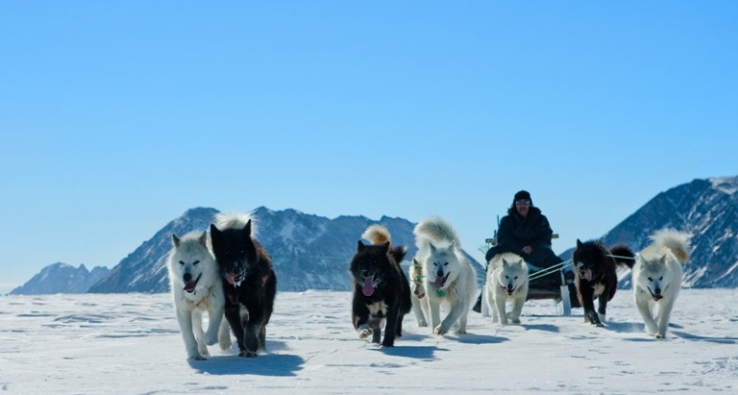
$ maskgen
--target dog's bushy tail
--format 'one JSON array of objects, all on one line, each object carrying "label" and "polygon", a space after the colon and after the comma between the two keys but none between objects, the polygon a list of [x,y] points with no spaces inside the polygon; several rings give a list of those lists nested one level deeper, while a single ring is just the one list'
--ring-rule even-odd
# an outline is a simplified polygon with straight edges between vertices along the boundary
[{"label": "dog's bushy tail", "polygon": [[376,224],[368,227],[362,235],[361,237],[369,241],[374,245],[380,245],[391,241],[391,237],[390,233],[387,228],[381,225]]},{"label": "dog's bushy tail", "polygon": [[689,255],[691,234],[670,228],[666,228],[657,231],[650,237],[653,241],[655,245],[662,246],[670,249],[679,262],[684,263],[689,259]]},{"label": "dog's bushy tail", "polygon": [[216,213],[214,224],[219,230],[232,229],[239,229],[245,227],[248,222],[252,220],[251,229],[252,234],[256,234],[256,226],[255,228],[256,219],[251,213]]},{"label": "dog's bushy tail", "polygon": [[424,249],[431,242],[438,247],[445,245],[453,246],[460,248],[460,241],[454,229],[449,222],[442,218],[438,217],[429,217],[418,223],[414,229],[414,233],[416,237],[416,244],[419,249]]},{"label": "dog's bushy tail", "polygon": [[616,244],[609,249],[610,254],[615,261],[618,266],[625,267],[632,269],[635,263],[635,255],[631,248],[626,245],[622,244]]}]

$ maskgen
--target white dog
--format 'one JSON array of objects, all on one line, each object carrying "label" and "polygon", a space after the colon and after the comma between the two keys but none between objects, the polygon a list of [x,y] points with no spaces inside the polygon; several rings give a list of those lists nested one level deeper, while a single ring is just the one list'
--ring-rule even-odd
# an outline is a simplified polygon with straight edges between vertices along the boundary
[{"label": "white dog", "polygon": [[[666,333],[670,315],[681,287],[682,277],[682,270],[681,265],[689,259],[690,239],[691,235],[671,229],[665,229],[656,232],[650,237],[653,243],[640,252],[633,268],[633,278],[635,303],[639,312],[643,318],[648,333],[656,338],[664,338]],[[652,314],[654,306],[658,306],[658,312],[655,320]]]},{"label": "white dog", "polygon": [[[508,319],[515,324],[519,324],[521,311],[527,296],[529,284],[528,277],[528,266],[521,256],[513,253],[502,253],[494,256],[489,263],[485,288],[488,303],[492,311],[493,324],[497,322],[503,325],[508,325]],[[505,305],[508,300],[512,301],[512,310],[507,314]]]},{"label": "white dog", "polygon": [[423,279],[423,266],[417,259],[413,259],[409,271],[408,276],[410,280],[410,286],[412,293],[411,297],[412,305],[412,309],[419,327],[427,327],[428,325],[425,317],[428,315],[427,307],[425,311],[423,310],[427,304],[422,303],[425,296],[425,287]]},{"label": "white dog", "polygon": [[[448,222],[441,218],[431,217],[420,222],[414,229],[418,251],[415,258],[422,264],[422,272],[426,297],[421,300],[425,311],[430,313],[430,322],[433,333],[437,335],[443,335],[448,332],[452,325],[458,323],[456,334],[466,334],[467,314],[476,295],[476,274],[469,260],[462,252],[459,239],[455,231]],[[440,310],[441,304],[448,313],[442,322],[440,316]]]},{"label": "white dog", "polygon": [[[209,355],[206,345],[214,345],[220,338],[220,346],[224,351],[230,349],[231,343],[228,323],[223,320],[225,301],[221,278],[217,264],[207,246],[207,233],[194,231],[186,234],[181,238],[173,234],[173,246],[168,259],[168,273],[178,322],[185,344],[188,357],[197,360],[204,360],[203,355]],[[203,332],[202,315],[204,311],[208,312],[209,323],[207,332]]]}]

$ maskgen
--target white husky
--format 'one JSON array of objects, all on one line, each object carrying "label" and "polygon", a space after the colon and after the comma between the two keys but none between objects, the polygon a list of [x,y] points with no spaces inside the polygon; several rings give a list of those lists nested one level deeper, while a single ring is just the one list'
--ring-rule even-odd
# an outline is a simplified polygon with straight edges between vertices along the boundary
[{"label": "white husky", "polygon": [[[494,256],[489,263],[485,288],[487,299],[492,311],[493,324],[497,322],[503,325],[508,325],[508,319],[515,324],[519,324],[523,305],[527,297],[529,284],[528,277],[528,266],[521,256],[513,253],[502,253]],[[507,314],[505,305],[508,300],[512,301],[512,310]]]},{"label": "white husky", "polygon": [[[466,333],[467,316],[476,294],[476,274],[469,260],[462,252],[459,239],[455,231],[447,221],[438,217],[431,217],[420,222],[414,229],[418,251],[415,258],[422,264],[422,272],[426,297],[421,300],[423,310],[430,313],[430,322],[433,333],[437,335],[442,335],[448,332],[452,325],[458,322],[457,335]],[[448,313],[441,323],[440,310],[441,304]]]},{"label": "white husky", "polygon": [[423,266],[417,259],[413,259],[412,264],[409,268],[408,278],[410,279],[410,288],[412,292],[411,298],[412,304],[412,309],[419,327],[427,327],[428,325],[425,317],[428,313],[427,308],[427,303],[423,305],[423,299],[425,296],[425,287],[423,279]]},{"label": "white husky", "polygon": [[[220,348],[225,351],[231,348],[229,325],[223,320],[225,301],[221,278],[217,264],[208,248],[207,233],[194,231],[186,234],[181,238],[173,234],[173,248],[170,252],[167,265],[170,282],[178,322],[185,344],[188,357],[197,360],[204,360],[203,355],[209,355],[206,345],[214,345],[220,337]],[[204,310],[208,312],[209,323],[207,332],[203,332],[202,321],[202,314]]]},{"label": "white husky", "polygon": [[[653,243],[641,251],[632,270],[633,277],[635,304],[645,323],[646,329],[649,334],[657,338],[664,338],[673,306],[681,287],[682,277],[682,270],[681,265],[689,259],[690,239],[691,235],[671,229],[665,229],[656,232],[650,237]],[[655,320],[651,312],[658,304],[658,312]]]}]

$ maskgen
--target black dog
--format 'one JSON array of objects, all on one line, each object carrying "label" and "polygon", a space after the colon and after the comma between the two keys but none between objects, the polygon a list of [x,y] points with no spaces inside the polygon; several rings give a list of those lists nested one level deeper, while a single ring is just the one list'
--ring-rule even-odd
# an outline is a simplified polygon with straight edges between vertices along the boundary
[{"label": "black dog", "polygon": [[[626,266],[631,269],[634,264],[634,254],[630,248],[624,245],[616,245],[608,250],[603,244],[597,241],[590,241],[583,243],[577,239],[577,246],[572,258],[576,279],[577,296],[584,310],[585,320],[599,327],[603,326],[602,321],[605,321],[607,303],[612,299],[616,292],[618,280],[616,270],[617,266]],[[599,306],[597,312],[594,310],[594,298],[598,298]]]},{"label": "black dog", "polygon": [[276,290],[276,276],[269,257],[265,249],[251,237],[251,219],[246,216],[238,217],[219,216],[218,220],[223,230],[211,224],[210,230],[213,252],[223,278],[223,287],[226,298],[225,315],[237,340],[241,356],[255,357],[258,350],[265,350],[266,327],[272,314]]},{"label": "black dog", "polygon": [[404,258],[407,252],[405,247],[394,247],[390,245],[390,235],[386,228],[378,225],[371,225],[361,237],[371,241],[373,245],[366,245],[358,240],[357,251],[350,264],[350,271],[354,280],[352,315],[353,324],[362,339],[372,336],[372,343],[380,343],[382,322],[386,318],[385,333],[384,338],[381,342],[382,347],[393,347],[395,338],[402,336],[402,322],[405,314],[409,313],[412,307],[409,283],[399,264]]}]

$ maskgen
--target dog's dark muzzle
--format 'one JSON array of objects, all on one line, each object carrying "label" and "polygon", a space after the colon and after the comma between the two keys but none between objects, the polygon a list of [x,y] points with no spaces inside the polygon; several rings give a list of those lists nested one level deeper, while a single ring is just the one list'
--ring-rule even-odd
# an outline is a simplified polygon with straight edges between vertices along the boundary
[{"label": "dog's dark muzzle", "polygon": [[659,301],[662,299],[663,299],[662,290],[659,288],[657,288],[653,291],[650,290],[650,288],[649,288],[649,292],[651,295],[654,301],[658,302]]},{"label": "dog's dark muzzle", "polygon": [[201,273],[193,282],[191,273],[188,272],[183,275],[183,281],[185,284],[183,290],[189,293],[195,292],[194,291],[201,277],[202,273]]}]

